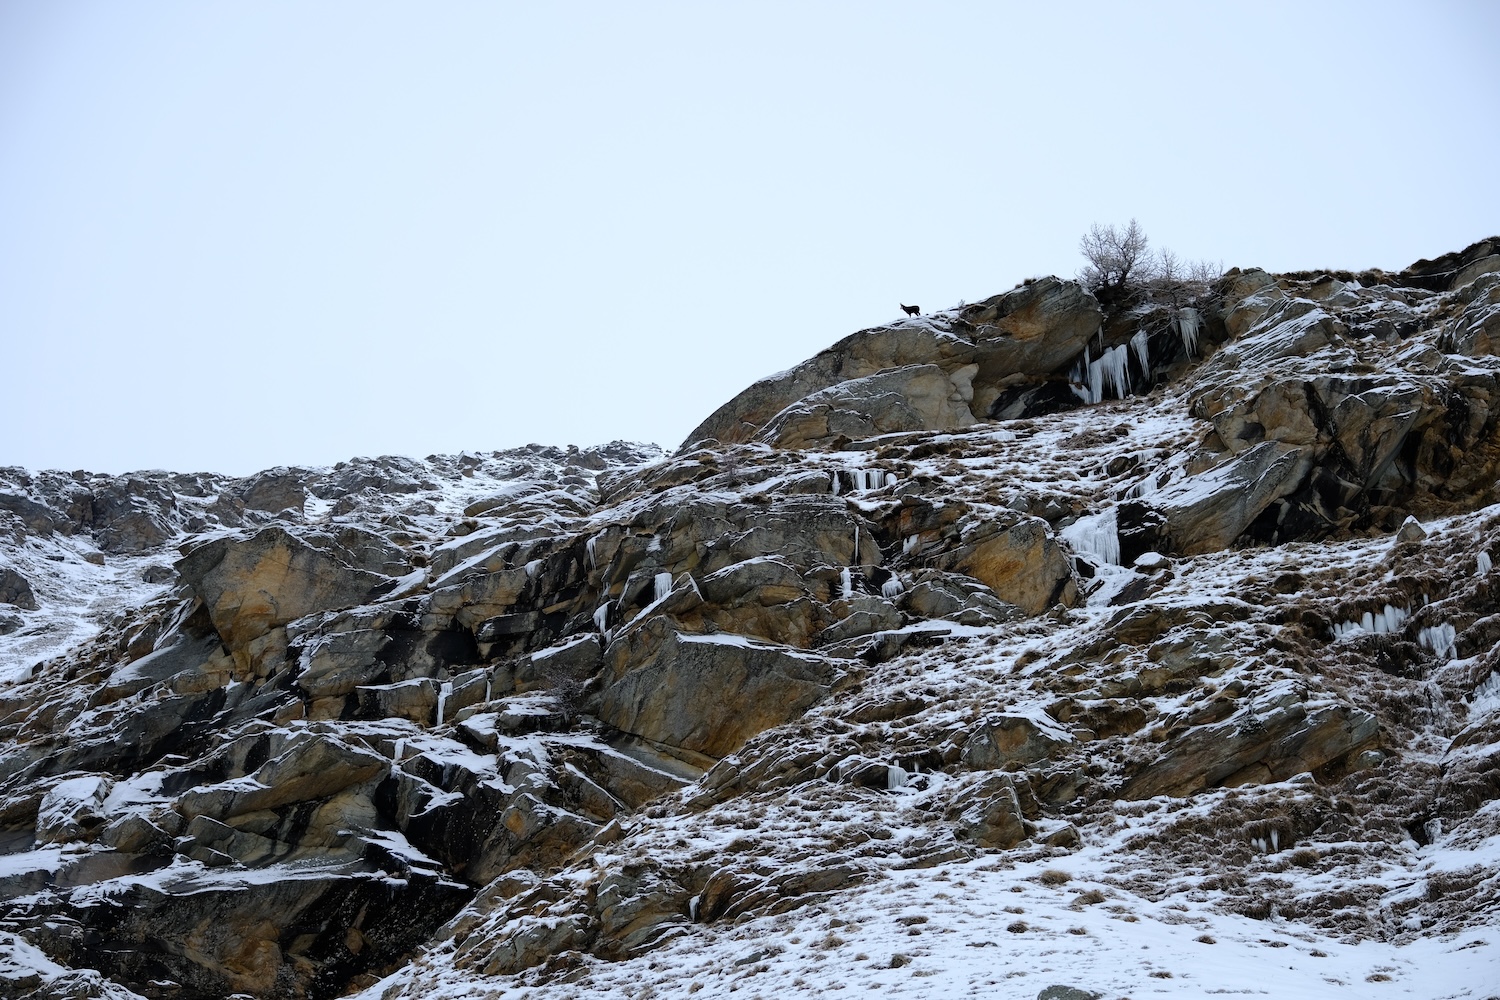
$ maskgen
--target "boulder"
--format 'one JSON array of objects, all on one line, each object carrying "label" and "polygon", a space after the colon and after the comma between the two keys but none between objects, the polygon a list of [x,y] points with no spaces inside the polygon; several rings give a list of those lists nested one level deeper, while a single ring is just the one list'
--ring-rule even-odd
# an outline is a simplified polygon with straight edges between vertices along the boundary
[{"label": "boulder", "polygon": [[1000,599],[1021,608],[1027,615],[1036,615],[1059,603],[1070,605],[1076,598],[1076,583],[1070,561],[1042,519],[1017,515],[1000,521],[973,518],[963,525],[956,546],[937,555],[932,560],[939,568],[971,576],[986,586]]},{"label": "boulder", "polygon": [[277,513],[292,508],[300,515],[307,500],[306,470],[278,467],[255,474],[243,480],[233,493],[246,509],[270,513]]},{"label": "boulder", "polygon": [[859,439],[883,434],[927,430],[950,430],[968,426],[976,422],[970,408],[974,393],[972,380],[978,365],[967,365],[950,374],[937,365],[913,365],[843,382],[810,395],[777,414],[755,436],[777,448],[814,448],[849,439]]},{"label": "boulder", "polygon": [[1150,551],[1194,555],[1226,549],[1273,503],[1293,493],[1303,482],[1314,466],[1314,454],[1310,448],[1266,441],[1197,476],[1192,476],[1139,499],[1127,500],[1119,506],[1117,519],[1122,561],[1131,562],[1139,555]]},{"label": "boulder", "polygon": [[141,553],[160,547],[177,534],[176,503],[173,493],[164,483],[133,476],[111,481],[93,492],[91,518],[96,544],[106,553],[122,554]]},{"label": "boulder", "polygon": [[1044,720],[1039,726],[1038,721],[1024,716],[1004,715],[989,718],[970,736],[962,752],[962,762],[967,768],[989,770],[1011,770],[1051,758],[1068,749],[1072,741],[1070,735]]},{"label": "boulder", "polygon": [[1008,775],[991,775],[964,795],[967,805],[959,818],[955,832],[962,839],[983,849],[1007,849],[1021,842],[1027,835],[1022,809],[1015,787]]},{"label": "boulder", "polygon": [[104,804],[113,786],[113,781],[104,775],[86,775],[66,779],[57,783],[42,796],[37,816],[36,839],[42,843],[63,843],[94,838],[107,819]]},{"label": "boulder", "polygon": [[[890,370],[933,365],[949,377],[951,389],[929,378],[917,395],[950,419],[961,399],[971,412],[985,410],[998,393],[998,383],[1018,379],[1041,378],[1072,362],[1101,324],[1103,314],[1095,298],[1075,282],[1043,278],[959,310],[859,331],[788,371],[757,382],[726,403],[688,435],[684,446],[711,438],[727,444],[750,441],[779,414],[803,400],[829,388]],[[869,388],[850,388],[846,401],[872,397]],[[899,409],[898,399],[885,399],[879,408],[888,412]],[[797,431],[811,441],[823,436]],[[838,412],[859,412],[857,403]]]},{"label": "boulder", "polygon": [[1181,797],[1219,785],[1255,784],[1283,780],[1303,772],[1317,770],[1376,744],[1380,732],[1376,718],[1360,709],[1339,705],[1309,709],[1291,694],[1279,698],[1264,715],[1246,713],[1236,719],[1195,727],[1166,745],[1155,761],[1128,781],[1121,794],[1125,799],[1141,799],[1163,794]]},{"label": "boulder", "polygon": [[844,674],[831,660],[807,652],[733,635],[683,635],[668,621],[658,617],[614,640],[606,652],[605,680],[598,712],[599,719],[618,730],[665,746],[712,758],[731,754],[758,732],[794,719],[830,691]]},{"label": "boulder", "polygon": [[214,627],[230,650],[241,649],[253,640],[306,615],[365,603],[392,584],[390,579],[352,566],[347,555],[331,545],[321,548],[279,526],[267,526],[251,536],[222,536],[194,548],[175,564],[178,573],[204,602]]},{"label": "boulder", "polygon": [[36,610],[38,606],[29,581],[17,571],[8,567],[0,567],[0,604],[7,604],[26,610]]}]

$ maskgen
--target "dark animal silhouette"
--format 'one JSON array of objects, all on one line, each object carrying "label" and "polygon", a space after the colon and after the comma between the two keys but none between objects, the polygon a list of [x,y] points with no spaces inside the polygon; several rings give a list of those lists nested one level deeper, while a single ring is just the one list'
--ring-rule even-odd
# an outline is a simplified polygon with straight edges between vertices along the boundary
[{"label": "dark animal silhouette", "polygon": [[915,305],[909,306],[904,304],[900,304],[900,308],[909,316],[914,316],[919,315],[921,311],[919,306]]}]

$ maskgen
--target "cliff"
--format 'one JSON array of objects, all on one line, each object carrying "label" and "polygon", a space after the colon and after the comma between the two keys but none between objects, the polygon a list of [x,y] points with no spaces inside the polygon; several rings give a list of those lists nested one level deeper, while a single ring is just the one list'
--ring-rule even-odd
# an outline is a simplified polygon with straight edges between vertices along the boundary
[{"label": "cliff", "polygon": [[329,469],[278,468],[246,479],[148,472],[121,477],[0,469],[0,994],[41,998],[673,996],[841,990],[1063,997],[1256,989],[1311,997],[1393,981],[1422,996],[1486,996],[1493,979],[1500,859],[1500,495],[1500,239],[1397,272],[1229,273],[1213,284],[1101,304],[1076,282],[1040,278],[981,302],[856,333],[788,372],[757,382],[706,419],[674,455],[638,445],[351,461]]}]

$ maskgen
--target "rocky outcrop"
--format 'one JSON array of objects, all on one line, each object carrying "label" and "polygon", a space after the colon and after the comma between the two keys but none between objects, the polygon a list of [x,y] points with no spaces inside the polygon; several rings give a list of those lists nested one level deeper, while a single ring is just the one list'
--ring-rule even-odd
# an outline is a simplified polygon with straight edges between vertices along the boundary
[{"label": "rocky outcrop", "polygon": [[[1112,296],[1107,313],[1078,285],[1045,278],[979,304],[862,332],[726,404],[676,456],[637,446],[355,460],[329,469],[278,468],[247,479],[151,472],[119,477],[0,470],[0,554],[38,599],[0,619],[0,989],[318,998],[647,987],[687,966],[713,995],[795,958],[799,976],[867,944],[844,918],[892,922],[911,950],[825,965],[845,977],[922,962],[927,922],[951,893],[1015,894],[1015,936],[1086,927],[1072,912],[1109,899],[1110,917],[1274,912],[1297,934],[1401,937],[1482,927],[1500,892],[1479,874],[1419,871],[1413,844],[1443,842],[1428,861],[1495,837],[1500,518],[1496,518],[1492,252],[1472,251],[1401,273],[1233,274],[1172,301]],[[1422,890],[1391,894],[1389,873],[1405,865]]]},{"label": "rocky outcrop", "polygon": [[1130,780],[1121,792],[1125,798],[1138,799],[1164,794],[1180,796],[1216,786],[1279,781],[1304,772],[1316,772],[1376,743],[1378,736],[1378,721],[1366,712],[1338,705],[1309,710],[1291,694],[1276,701],[1267,712],[1194,728],[1164,747],[1158,760]]},{"label": "rocky outcrop", "polygon": [[760,439],[781,447],[825,447],[842,440],[904,430],[944,430],[967,425],[989,414],[989,408],[1007,387],[1047,380],[1073,361],[1099,327],[1103,315],[1094,297],[1075,283],[1047,277],[958,310],[858,332],[789,371],[754,384],[718,410],[688,435],[687,444],[713,439],[726,444]]},{"label": "rocky outcrop", "polygon": [[26,610],[37,610],[37,604],[30,584],[23,575],[8,567],[0,567],[0,604],[6,604]]},{"label": "rocky outcrop", "polygon": [[682,635],[667,620],[659,618],[616,639],[605,655],[606,670],[600,697],[599,719],[620,731],[675,750],[714,759],[732,753],[759,731],[790,721],[829,692],[843,674],[835,664],[823,657],[734,635]]},{"label": "rocky outcrop", "polygon": [[354,559],[328,538],[319,546],[280,527],[268,527],[247,538],[218,538],[194,548],[176,563],[177,572],[202,600],[218,634],[231,649],[243,649],[253,640],[310,613],[361,604],[392,584],[389,579],[354,566]]}]

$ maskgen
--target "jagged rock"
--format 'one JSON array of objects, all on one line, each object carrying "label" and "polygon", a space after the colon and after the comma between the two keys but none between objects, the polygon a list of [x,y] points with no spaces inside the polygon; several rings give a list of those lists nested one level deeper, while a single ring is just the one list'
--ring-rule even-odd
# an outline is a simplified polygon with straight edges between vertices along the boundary
[{"label": "jagged rock", "polygon": [[1026,614],[1035,615],[1058,603],[1072,604],[1076,597],[1076,584],[1071,564],[1044,521],[1035,517],[1016,516],[1010,523],[975,519],[966,525],[955,547],[933,557],[940,568],[965,574],[980,581],[1002,600],[1021,608]]},{"label": "jagged rock", "polygon": [[37,610],[37,604],[30,583],[18,572],[8,567],[0,567],[0,604],[7,604],[27,610]]},{"label": "jagged rock", "polygon": [[914,577],[915,581],[902,598],[902,604],[914,614],[927,619],[943,618],[967,625],[992,624],[1013,619],[1023,613],[1014,605],[998,599],[990,589],[971,577],[934,570],[922,570]]},{"label": "jagged rock", "polygon": [[[748,441],[783,411],[814,394],[843,383],[868,378],[886,370],[928,365],[936,366],[950,377],[951,388],[934,382],[919,394],[951,404],[953,394],[974,400],[970,415],[986,414],[1003,381],[1040,378],[1073,361],[1099,326],[1102,316],[1097,300],[1075,283],[1046,277],[962,309],[957,316],[931,317],[857,332],[787,372],[756,383],[722,406],[689,435],[684,446],[711,438],[727,444]],[[871,391],[853,388],[847,398],[869,397]],[[972,376],[959,375],[960,369],[978,365]],[[965,381],[972,387],[972,394],[961,387]]]},{"label": "jagged rock", "polygon": [[311,698],[318,699],[345,695],[364,685],[371,683],[386,673],[387,665],[380,657],[392,643],[392,637],[380,629],[363,629],[313,636],[302,651],[297,679],[298,686]]},{"label": "jagged rock", "polygon": [[606,676],[600,699],[599,718],[618,730],[675,749],[709,757],[721,757],[739,748],[748,738],[765,729],[792,720],[827,693],[843,673],[828,659],[793,649],[731,635],[685,636],[659,618],[614,640],[606,652]]},{"label": "jagged rock", "polygon": [[970,407],[974,393],[972,380],[979,366],[969,364],[949,374],[936,365],[913,365],[843,382],[811,394],[774,416],[756,436],[778,448],[805,448],[821,446],[840,439],[855,439],[902,431],[958,429],[975,423]]},{"label": "jagged rock", "polygon": [[964,747],[962,759],[965,766],[972,769],[1012,769],[1047,759],[1067,749],[1072,741],[1067,733],[1023,716],[999,716],[986,720],[970,737]]},{"label": "jagged rock", "polygon": [[1008,849],[1026,839],[1027,834],[1021,805],[1015,787],[1008,775],[992,775],[966,792],[965,801],[969,803],[959,818],[956,830],[958,836],[977,847],[988,849]]},{"label": "jagged rock", "polygon": [[18,518],[27,531],[40,536],[52,533],[59,523],[53,517],[54,512],[47,506],[23,495],[0,491],[0,511],[6,511]]},{"label": "jagged rock", "polygon": [[253,781],[239,779],[220,785],[206,785],[188,790],[178,798],[177,809],[188,818],[204,815],[219,820],[255,811],[276,809],[289,803],[324,799],[351,786],[361,784],[386,772],[390,762],[372,753],[348,746],[328,736],[315,736],[295,743],[283,753],[265,764],[255,773]]},{"label": "jagged rock", "polygon": [[17,631],[25,626],[26,622],[22,616],[0,608],[0,635],[6,635]]},{"label": "jagged rock", "polygon": [[598,671],[603,662],[603,645],[595,634],[572,638],[563,644],[532,654],[516,674],[517,682],[551,688],[566,684],[577,684],[585,681]]},{"label": "jagged rock", "polygon": [[[1465,304],[1463,310],[1449,322],[1445,329],[1440,344],[1445,352],[1472,356],[1500,354],[1500,275],[1489,273],[1472,282],[1459,297]],[[1485,258],[1486,262],[1500,260],[1500,257]]]},{"label": "jagged rock", "polygon": [[607,957],[622,958],[645,946],[662,932],[663,925],[684,922],[688,919],[691,892],[659,870],[632,866],[608,874],[600,882],[596,897],[599,933],[603,943],[597,948]]},{"label": "jagged rock", "polygon": [[1164,748],[1157,761],[1129,780],[1121,793],[1130,800],[1165,794],[1180,796],[1219,785],[1233,785],[1283,780],[1304,771],[1315,771],[1374,744],[1378,736],[1378,722],[1368,713],[1345,706],[1333,706],[1309,710],[1291,694],[1278,700],[1267,713],[1193,728]]},{"label": "jagged rock", "polygon": [[204,602],[216,630],[231,650],[243,648],[252,640],[313,612],[352,606],[367,601],[390,583],[387,578],[351,566],[347,557],[332,545],[320,548],[280,527],[271,525],[248,537],[221,537],[195,547],[176,563],[177,572]]},{"label": "jagged rock", "polygon": [[868,595],[856,595],[846,600],[837,602],[832,609],[836,613],[844,613],[842,617],[819,634],[815,641],[820,645],[833,645],[881,631],[897,629],[903,625],[903,616],[895,606],[886,600]]},{"label": "jagged rock", "polygon": [[269,513],[277,513],[291,508],[300,515],[307,500],[306,480],[308,476],[308,470],[290,468],[282,466],[261,472],[245,480],[235,492],[237,499],[247,509]]},{"label": "jagged rock", "polygon": [[1314,465],[1310,449],[1266,441],[1198,476],[1190,477],[1142,499],[1124,501],[1118,511],[1118,533],[1122,560],[1131,561],[1144,552],[1152,551],[1191,555],[1228,548],[1273,503],[1297,490]]},{"label": "jagged rock", "polygon": [[114,783],[103,775],[87,775],[67,779],[57,783],[42,797],[36,819],[36,839],[42,843],[61,843],[91,838],[105,821],[104,803]]},{"label": "jagged rock", "polygon": [[124,554],[145,552],[160,546],[173,537],[178,530],[175,522],[176,502],[172,491],[162,482],[132,477],[120,482],[110,482],[93,492],[91,521],[96,543],[106,553]]}]

